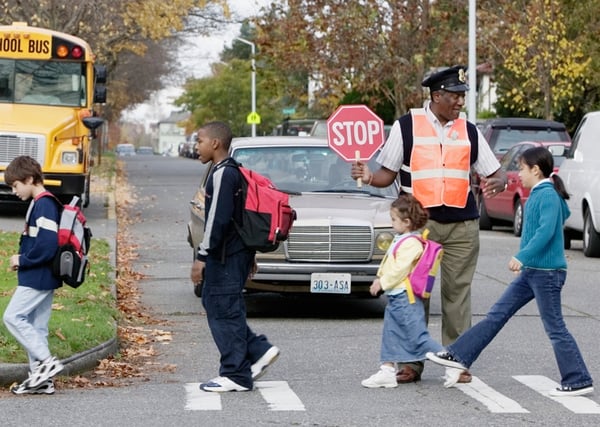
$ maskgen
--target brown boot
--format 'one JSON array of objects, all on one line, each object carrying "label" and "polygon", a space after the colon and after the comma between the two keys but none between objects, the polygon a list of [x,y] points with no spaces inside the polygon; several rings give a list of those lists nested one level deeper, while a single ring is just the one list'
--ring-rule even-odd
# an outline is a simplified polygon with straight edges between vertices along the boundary
[{"label": "brown boot", "polygon": [[411,383],[419,381],[421,377],[419,373],[409,366],[404,366],[397,372],[396,376],[397,382],[400,384]]}]

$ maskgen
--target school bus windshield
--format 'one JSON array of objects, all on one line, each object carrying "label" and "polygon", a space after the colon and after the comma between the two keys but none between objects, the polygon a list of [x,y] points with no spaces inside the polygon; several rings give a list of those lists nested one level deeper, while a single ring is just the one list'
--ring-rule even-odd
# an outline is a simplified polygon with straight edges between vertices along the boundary
[{"label": "school bus windshield", "polygon": [[0,59],[0,103],[29,104],[74,107],[86,107],[86,68],[84,62],[70,62],[47,60],[28,60]]}]

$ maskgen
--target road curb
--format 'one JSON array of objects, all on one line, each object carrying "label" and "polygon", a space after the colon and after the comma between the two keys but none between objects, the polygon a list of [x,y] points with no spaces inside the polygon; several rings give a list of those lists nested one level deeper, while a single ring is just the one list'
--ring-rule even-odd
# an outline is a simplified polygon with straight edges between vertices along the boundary
[{"label": "road curb", "polygon": [[[73,355],[61,361],[65,366],[63,371],[58,375],[71,375],[92,369],[97,365],[99,361],[118,351],[118,342],[116,336],[109,340],[91,349]],[[29,370],[29,365],[25,363],[20,364],[0,363],[0,385],[5,386],[9,385],[15,382],[20,382],[27,378]]]}]

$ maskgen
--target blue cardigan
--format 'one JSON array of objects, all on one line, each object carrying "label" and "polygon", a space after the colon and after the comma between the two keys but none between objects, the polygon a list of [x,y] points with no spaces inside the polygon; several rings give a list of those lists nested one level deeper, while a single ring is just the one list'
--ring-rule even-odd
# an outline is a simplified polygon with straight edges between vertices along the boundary
[{"label": "blue cardigan", "polygon": [[514,257],[522,263],[524,268],[563,270],[567,269],[567,264],[564,249],[563,223],[571,213],[565,201],[556,191],[551,181],[542,181],[533,188],[526,202],[524,212],[524,220],[519,252]]},{"label": "blue cardigan", "polygon": [[26,222],[25,229],[21,237],[19,253],[18,285],[32,288],[38,290],[52,290],[58,288],[62,285],[62,281],[54,276],[52,269],[52,262],[58,248],[58,226],[60,215],[57,202],[50,197],[41,197],[36,200],[32,200],[26,216]]}]

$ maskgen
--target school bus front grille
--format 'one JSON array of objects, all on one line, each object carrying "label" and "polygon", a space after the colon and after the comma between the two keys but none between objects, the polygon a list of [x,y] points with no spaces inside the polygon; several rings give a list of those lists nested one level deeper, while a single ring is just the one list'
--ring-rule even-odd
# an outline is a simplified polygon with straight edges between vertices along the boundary
[{"label": "school bus front grille", "polygon": [[43,147],[44,139],[34,135],[8,135],[0,133],[0,164],[7,165],[17,156],[26,155],[32,157],[42,164],[43,164]]}]

